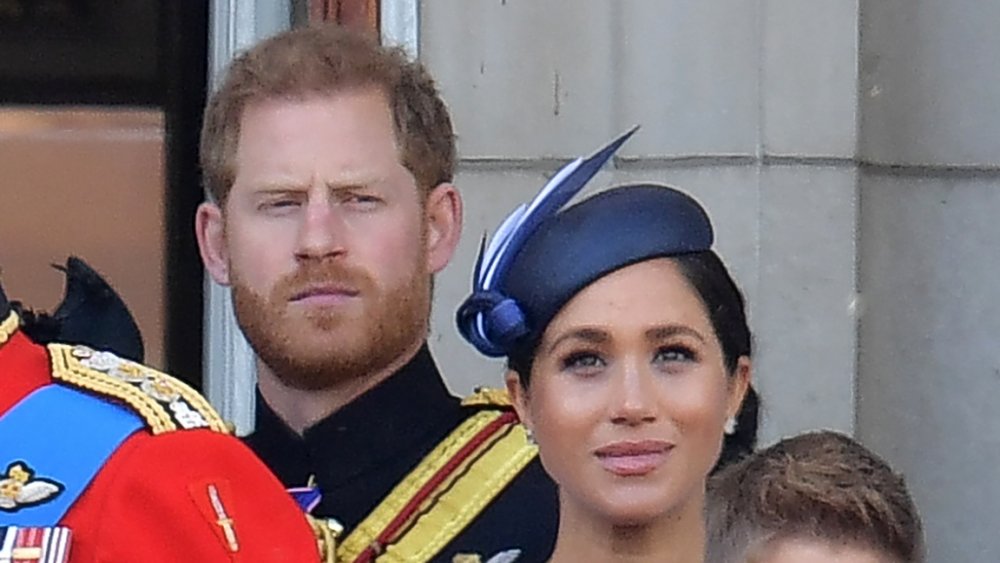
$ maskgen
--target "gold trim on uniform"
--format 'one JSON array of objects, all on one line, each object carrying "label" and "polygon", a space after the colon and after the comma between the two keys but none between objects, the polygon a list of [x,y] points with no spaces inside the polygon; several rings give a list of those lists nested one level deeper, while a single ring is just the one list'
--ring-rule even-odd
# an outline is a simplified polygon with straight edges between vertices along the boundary
[{"label": "gold trim on uniform", "polygon": [[512,406],[512,402],[508,393],[505,389],[501,389],[485,387],[477,387],[472,395],[464,398],[461,402],[461,406],[494,406],[505,407]]},{"label": "gold trim on uniform", "polygon": [[332,518],[317,518],[305,512],[305,516],[311,528],[316,539],[320,557],[321,563],[337,563],[337,541],[345,528],[336,520]]},{"label": "gold trim on uniform", "polygon": [[0,346],[6,343],[18,329],[20,325],[20,318],[15,312],[11,311],[7,317],[0,324]]},{"label": "gold trim on uniform", "polygon": [[[527,442],[523,425],[513,422],[499,431],[477,449],[426,501],[428,505],[397,539],[374,558],[380,563],[415,563],[429,561],[466,528],[481,512],[537,455],[537,448]],[[435,476],[476,435],[503,414],[505,410],[483,410],[466,419],[410,472],[368,516],[337,547],[337,561],[354,561],[376,538],[427,482]],[[479,402],[474,404],[494,404]]]},{"label": "gold trim on uniform", "polygon": [[119,357],[109,352],[100,352],[82,345],[48,344],[51,359],[53,379],[99,394],[115,398],[129,406],[141,416],[154,435],[181,429],[207,428],[222,433],[229,433],[225,423],[203,396],[180,380],[151,368]]}]

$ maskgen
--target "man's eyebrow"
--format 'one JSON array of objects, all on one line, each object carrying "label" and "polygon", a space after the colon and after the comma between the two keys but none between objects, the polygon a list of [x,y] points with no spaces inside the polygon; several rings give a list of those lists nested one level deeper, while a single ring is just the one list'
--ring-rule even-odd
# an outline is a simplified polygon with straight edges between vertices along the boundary
[{"label": "man's eyebrow", "polygon": [[360,173],[345,175],[344,177],[325,182],[325,187],[331,191],[341,191],[366,188],[376,185],[384,181],[384,176],[374,172],[368,173]]},{"label": "man's eyebrow", "polygon": [[270,181],[260,182],[249,185],[249,190],[254,193],[278,193],[299,192],[306,191],[309,187],[289,181],[288,182],[275,180],[277,181]]}]

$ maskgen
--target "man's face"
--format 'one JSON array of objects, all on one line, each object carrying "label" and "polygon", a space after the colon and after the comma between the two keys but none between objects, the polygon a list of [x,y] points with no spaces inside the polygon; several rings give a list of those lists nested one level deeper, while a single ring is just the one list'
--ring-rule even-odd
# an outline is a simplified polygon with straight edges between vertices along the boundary
[{"label": "man's face", "polygon": [[[218,282],[231,285],[238,322],[262,361],[286,385],[303,389],[322,389],[342,380],[380,371],[420,345],[425,335],[429,316],[431,274],[445,265],[432,247],[440,238],[411,173],[401,164],[390,111],[384,96],[376,89],[361,89],[303,99],[277,99],[249,104],[243,115],[237,155],[235,180],[222,214],[217,268],[205,262]],[[199,211],[199,238],[211,239],[211,207],[204,222]]]}]

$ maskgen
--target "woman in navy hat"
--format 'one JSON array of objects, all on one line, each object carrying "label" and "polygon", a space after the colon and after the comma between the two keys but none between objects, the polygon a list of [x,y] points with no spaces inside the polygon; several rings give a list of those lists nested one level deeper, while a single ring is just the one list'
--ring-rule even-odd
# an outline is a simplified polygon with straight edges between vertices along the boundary
[{"label": "woman in navy hat", "polygon": [[[578,159],[559,172],[531,203],[514,211],[479,255],[473,292],[459,309],[457,321],[463,336],[485,355],[508,358],[507,388],[530,438],[537,442],[542,463],[559,487],[560,521],[553,561],[703,561],[705,545],[704,500],[706,478],[721,456],[725,436],[736,447],[751,448],[757,426],[755,397],[741,410],[751,379],[751,339],[740,291],[712,247],[713,229],[704,209],[691,197],[670,187],[647,184],[616,187],[563,208],[633,132],[629,132],[587,160]],[[532,554],[522,554],[518,561],[531,561]]]}]

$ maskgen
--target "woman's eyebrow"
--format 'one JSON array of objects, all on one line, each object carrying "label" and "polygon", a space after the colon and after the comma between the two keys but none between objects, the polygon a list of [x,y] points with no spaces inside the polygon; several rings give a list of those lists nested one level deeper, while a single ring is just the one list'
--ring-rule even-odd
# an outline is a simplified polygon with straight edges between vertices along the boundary
[{"label": "woman's eyebrow", "polygon": [[585,327],[572,330],[563,334],[558,337],[546,348],[546,352],[550,353],[562,342],[571,339],[576,339],[585,341],[590,343],[597,344],[607,342],[610,338],[606,331],[594,328],[589,328]]},{"label": "woman's eyebrow", "polygon": [[679,335],[684,335],[692,337],[704,343],[707,339],[698,331],[685,325],[671,324],[672,325],[660,326],[649,329],[645,332],[647,340],[652,341],[662,340]]}]

